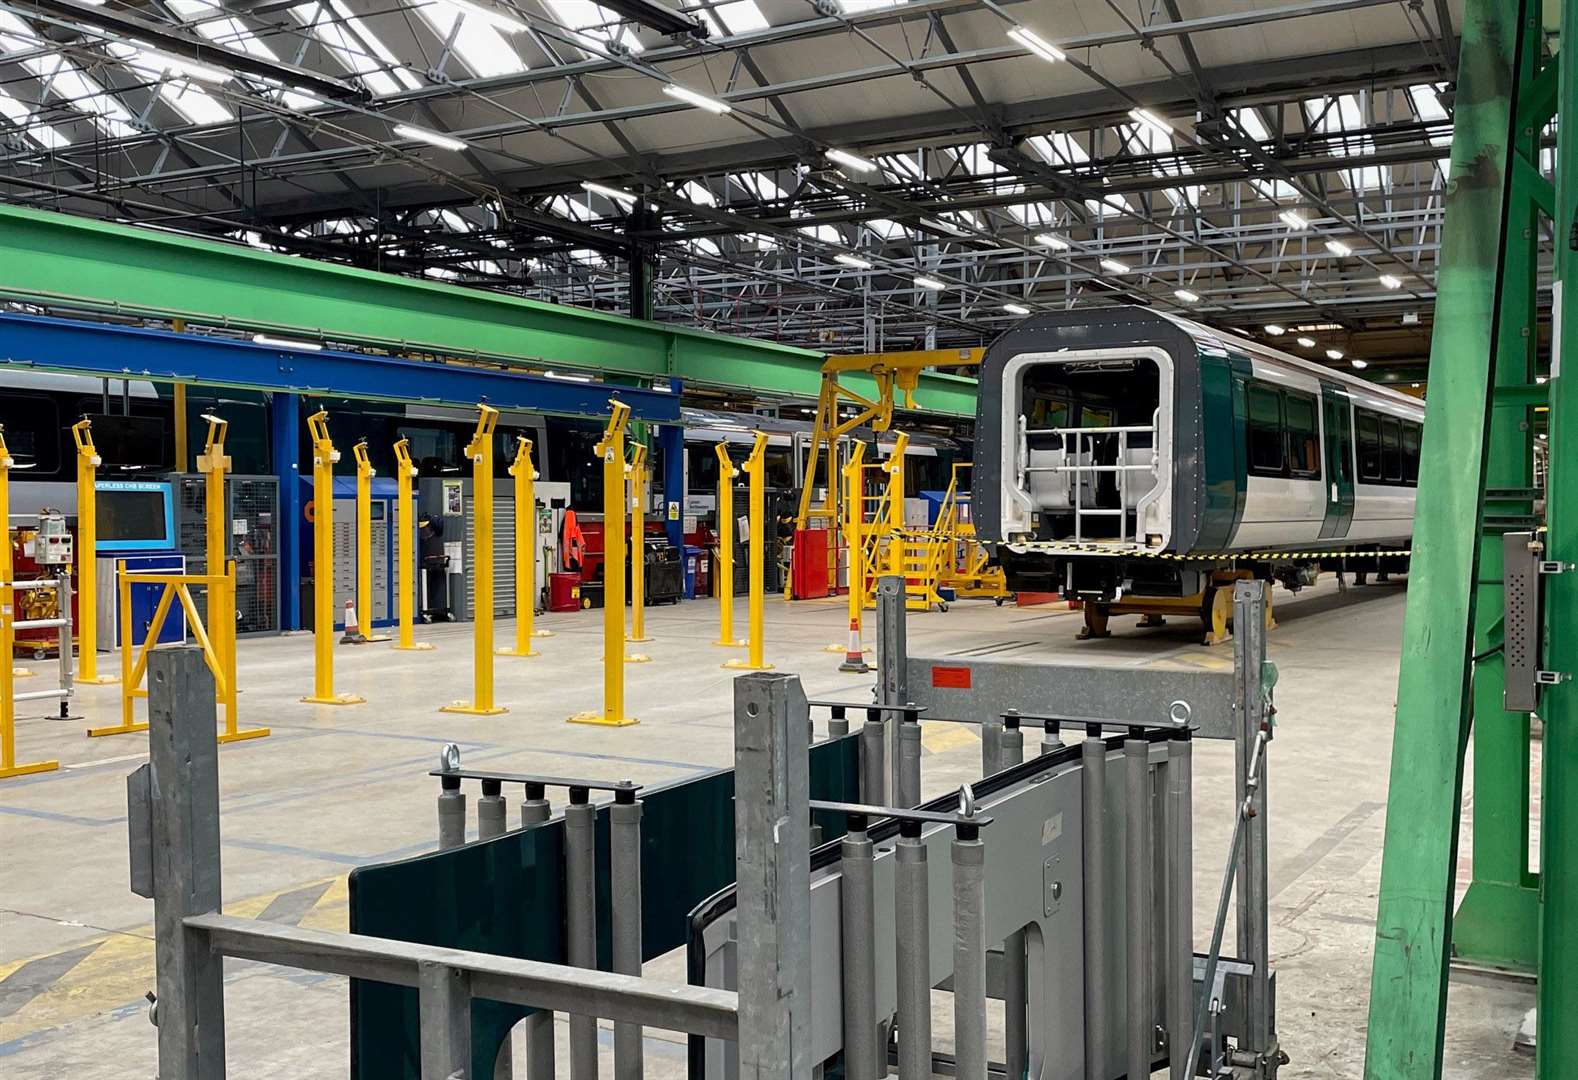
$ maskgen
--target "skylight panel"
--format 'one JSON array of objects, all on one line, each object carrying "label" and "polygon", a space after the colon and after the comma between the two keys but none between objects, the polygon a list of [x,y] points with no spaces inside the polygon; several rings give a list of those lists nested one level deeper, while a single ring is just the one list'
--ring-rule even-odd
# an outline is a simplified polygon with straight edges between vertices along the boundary
[{"label": "skylight panel", "polygon": [[466,67],[477,77],[490,77],[523,73],[528,67],[510,45],[503,34],[480,15],[443,0],[418,4],[417,11],[442,42],[451,42],[455,53]]},{"label": "skylight panel", "polygon": [[339,0],[326,0],[326,3],[312,2],[298,5],[290,9],[314,37],[346,70],[360,78],[375,96],[384,96],[420,87],[420,82],[398,62],[385,45]]},{"label": "skylight panel", "polygon": [[692,14],[698,15],[714,35],[729,36],[747,33],[767,28],[770,24],[754,0],[732,0],[728,2],[713,4],[710,8],[689,4],[682,4],[682,8]]},{"label": "skylight panel", "polygon": [[869,230],[884,241],[890,241],[907,237],[909,233],[904,226],[890,219],[871,219],[864,223]]},{"label": "skylight panel", "polygon": [[845,14],[856,14],[893,7],[900,6],[907,0],[837,0],[838,6]]},{"label": "skylight panel", "polygon": [[620,15],[589,0],[541,0],[556,22],[593,47],[592,52],[600,51],[598,47],[612,45],[631,53],[640,53],[644,47],[635,34],[623,26]]},{"label": "skylight panel", "polygon": [[[237,48],[254,57],[272,62],[279,62],[279,56],[239,19],[223,13],[221,6],[214,0],[166,0],[167,5],[180,17],[193,24],[192,29],[209,41],[226,48]],[[286,89],[279,91],[280,103],[293,110],[306,110],[323,104],[316,97]]]},{"label": "skylight panel", "polygon": [[[1253,108],[1239,108],[1231,111],[1231,116],[1249,138],[1257,142],[1265,142],[1270,140],[1270,132],[1258,111]],[[1251,179],[1249,182],[1252,188],[1264,198],[1279,200],[1291,199],[1299,197],[1299,191],[1291,184],[1283,179]]]},{"label": "skylight panel", "polygon": [[745,172],[731,175],[730,179],[759,201],[766,202],[780,201],[788,198],[788,194],[767,174],[759,172]]},{"label": "skylight panel", "polygon": [[144,51],[123,43],[109,42],[106,50],[140,76],[156,83],[160,99],[183,116],[190,123],[200,126],[227,123],[233,118],[229,110],[220,102],[197,86],[190,75],[177,59]]},{"label": "skylight panel", "polygon": [[[1135,123],[1117,127],[1120,137],[1140,154],[1158,157],[1170,155],[1174,152],[1174,140],[1169,132],[1154,125]],[[1198,185],[1180,185],[1162,189],[1164,196],[1177,208],[1185,206],[1198,206],[1201,189]],[[1183,177],[1192,173],[1192,167],[1186,163],[1170,158],[1151,163],[1151,174],[1158,177]]]},{"label": "skylight panel", "polygon": [[600,219],[602,216],[593,211],[589,204],[591,196],[583,195],[576,197],[565,195],[557,195],[550,198],[547,205],[549,212],[572,221],[592,221]]},{"label": "skylight panel", "polygon": [[800,232],[824,243],[839,244],[843,243],[843,238],[838,229],[832,225],[821,224],[801,227]]},{"label": "skylight panel", "polygon": [[70,145],[70,141],[56,129],[50,125],[35,120],[33,112],[24,103],[0,90],[0,113],[6,116],[30,141],[47,150],[61,149]]},{"label": "skylight panel", "polygon": [[55,53],[39,52],[48,47],[23,20],[6,11],[0,11],[0,51],[28,53],[20,62],[32,75],[43,83],[45,90],[64,100],[74,108],[89,114],[97,126],[107,134],[116,137],[135,135],[138,131],[129,112],[111,95],[69,61]]},{"label": "skylight panel", "polygon": [[709,207],[716,207],[717,199],[711,190],[704,185],[696,181],[687,181],[678,188],[677,192],[680,197],[693,204]]},{"label": "skylight panel", "polygon": [[[1347,136],[1348,132],[1363,130],[1365,126],[1364,110],[1358,97],[1353,94],[1340,94],[1331,99],[1320,98],[1307,100],[1303,103],[1306,117],[1314,130],[1335,137],[1330,150],[1337,156],[1350,156],[1367,152],[1373,149],[1373,140],[1367,136]],[[1367,166],[1362,168],[1339,170],[1351,190],[1357,191],[1380,190],[1384,187],[1385,171],[1379,166]]]}]

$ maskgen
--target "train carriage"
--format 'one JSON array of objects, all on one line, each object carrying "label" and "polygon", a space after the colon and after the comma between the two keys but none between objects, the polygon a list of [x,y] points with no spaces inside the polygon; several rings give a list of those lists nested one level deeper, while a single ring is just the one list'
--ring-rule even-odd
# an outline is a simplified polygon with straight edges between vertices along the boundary
[{"label": "train carriage", "polygon": [[975,450],[975,523],[1016,590],[1056,591],[1088,601],[1087,631],[1104,634],[1107,613],[1198,609],[1207,622],[1224,608],[1214,591],[1235,576],[1275,578],[1294,588],[1310,583],[1322,565],[1387,570],[1402,565],[1412,529],[1424,404],[1418,399],[1188,320],[1138,307],[1037,315],[1004,334],[988,349],[981,367]]}]

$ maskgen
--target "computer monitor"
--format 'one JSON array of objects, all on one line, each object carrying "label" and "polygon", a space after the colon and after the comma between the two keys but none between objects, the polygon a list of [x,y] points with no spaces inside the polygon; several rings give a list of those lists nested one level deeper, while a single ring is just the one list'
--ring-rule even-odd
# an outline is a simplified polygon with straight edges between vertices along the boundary
[{"label": "computer monitor", "polygon": [[154,481],[97,481],[96,486],[96,547],[99,552],[171,550],[177,546],[174,529],[173,492],[171,483]]}]

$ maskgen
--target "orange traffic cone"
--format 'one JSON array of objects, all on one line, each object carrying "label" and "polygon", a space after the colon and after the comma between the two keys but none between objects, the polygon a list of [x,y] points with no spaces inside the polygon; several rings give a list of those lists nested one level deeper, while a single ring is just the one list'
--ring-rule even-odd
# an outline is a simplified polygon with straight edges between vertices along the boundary
[{"label": "orange traffic cone", "polygon": [[860,626],[858,620],[850,619],[849,640],[845,650],[846,654],[845,659],[838,670],[845,672],[858,673],[864,673],[871,670],[863,660],[862,647],[860,637]]},{"label": "orange traffic cone", "polygon": [[369,640],[360,632],[357,614],[352,600],[348,599],[345,603],[344,632],[340,640],[340,644],[366,644]]}]

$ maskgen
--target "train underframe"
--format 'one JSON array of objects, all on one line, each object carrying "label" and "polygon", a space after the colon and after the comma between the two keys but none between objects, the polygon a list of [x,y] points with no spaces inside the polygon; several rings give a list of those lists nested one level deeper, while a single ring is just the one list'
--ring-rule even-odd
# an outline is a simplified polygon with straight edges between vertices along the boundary
[{"label": "train underframe", "polygon": [[[1336,572],[1344,586],[1350,573],[1357,585],[1382,584],[1407,573],[1408,556],[1363,549],[1269,559],[1251,554],[1239,557],[1139,557],[1018,553],[1002,547],[996,552],[1011,591],[1054,593],[1081,604],[1085,618],[1079,639],[1109,637],[1109,621],[1113,615],[1138,614],[1141,628],[1165,626],[1169,617],[1199,618],[1203,626],[1203,643],[1214,646],[1230,639],[1233,582],[1250,578],[1277,582],[1293,593],[1314,584],[1320,572]],[[1268,628],[1275,626],[1269,597],[1266,609]]]}]

